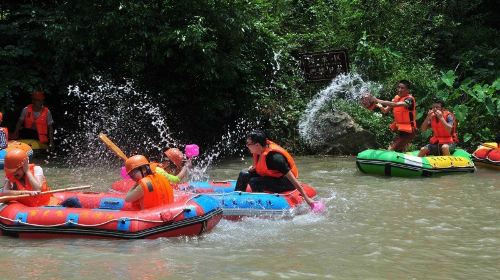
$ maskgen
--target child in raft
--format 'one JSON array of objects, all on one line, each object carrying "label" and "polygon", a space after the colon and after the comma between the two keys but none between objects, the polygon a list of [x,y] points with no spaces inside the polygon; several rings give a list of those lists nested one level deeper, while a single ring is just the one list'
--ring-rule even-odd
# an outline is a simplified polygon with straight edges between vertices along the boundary
[{"label": "child in raft", "polygon": [[184,155],[179,149],[175,148],[168,148],[164,153],[167,158],[164,162],[160,163],[155,169],[156,172],[164,176],[172,183],[176,184],[181,182],[188,174],[189,170],[192,166],[191,159],[184,160]]},{"label": "child in raft", "polygon": [[[183,179],[187,177],[189,170],[192,166],[191,159],[184,160],[184,155],[179,149],[175,148],[168,148],[164,153],[166,160],[160,163],[151,162],[151,168],[154,172],[162,175],[171,183],[176,184],[180,183]],[[125,167],[122,167],[121,176],[125,179],[129,178],[126,171],[125,172]]]}]

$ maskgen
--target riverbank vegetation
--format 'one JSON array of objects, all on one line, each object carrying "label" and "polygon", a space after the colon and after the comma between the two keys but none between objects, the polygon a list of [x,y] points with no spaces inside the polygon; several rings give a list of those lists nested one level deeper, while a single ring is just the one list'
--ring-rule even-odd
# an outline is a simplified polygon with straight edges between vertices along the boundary
[{"label": "riverbank vegetation", "polygon": [[[35,89],[45,90],[57,125],[68,128],[72,122],[63,118],[68,86],[91,80],[97,75],[116,81],[133,79],[137,88],[151,95],[163,108],[175,117],[168,125],[186,140],[201,143],[210,143],[232,123],[241,118],[258,119],[271,135],[296,152],[307,151],[298,134],[297,123],[309,100],[329,83],[312,83],[305,81],[300,65],[301,53],[346,48],[350,59],[350,70],[384,86],[380,96],[386,99],[392,98],[396,81],[402,79],[411,80],[417,101],[419,121],[423,120],[434,96],[442,98],[457,115],[462,146],[471,148],[479,143],[492,140],[499,131],[500,99],[500,48],[498,1],[488,0],[442,1],[396,1],[292,0],[152,1],[108,0],[104,1],[6,1],[0,5],[0,108],[6,115],[6,123],[12,128],[18,113],[28,100],[28,94]],[[379,147],[386,147],[391,135],[385,125],[388,120],[372,114],[355,104],[343,103],[341,107],[366,129],[374,129]],[[426,142],[426,135],[421,135],[415,145]]]}]

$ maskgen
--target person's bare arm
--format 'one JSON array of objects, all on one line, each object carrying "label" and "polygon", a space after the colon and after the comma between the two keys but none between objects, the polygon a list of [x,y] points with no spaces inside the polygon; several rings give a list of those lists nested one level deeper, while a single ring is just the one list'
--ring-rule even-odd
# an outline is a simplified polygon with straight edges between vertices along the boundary
[{"label": "person's bare arm", "polygon": [[285,176],[293,185],[300,193],[306,202],[306,203],[312,207],[314,202],[311,198],[309,198],[302,187],[300,183],[290,170]]},{"label": "person's bare arm", "polygon": [[434,112],[431,110],[429,110],[426,118],[423,122],[421,126],[421,131],[423,132],[427,130],[432,117],[434,116]]},{"label": "person's bare arm", "polygon": [[41,189],[43,178],[40,178],[31,173],[29,169],[29,165],[28,160],[26,160],[23,165],[23,170],[25,174],[25,175],[33,189],[33,191],[41,192]]},{"label": "person's bare arm", "polygon": [[389,112],[392,108],[388,106],[384,107],[382,104],[378,103],[376,105],[380,110],[383,114],[384,112],[384,114]]},{"label": "person's bare arm", "polygon": [[387,106],[393,108],[395,107],[399,107],[403,106],[408,107],[408,104],[403,101],[399,102],[395,102],[382,100],[375,98],[374,97],[374,101],[382,105]]},{"label": "person's bare arm", "polygon": [[125,201],[129,202],[133,202],[138,200],[144,196],[143,188],[138,185],[136,185],[128,192],[126,196]]},{"label": "person's bare arm", "polygon": [[436,118],[443,124],[445,128],[448,132],[449,133],[451,133],[453,125],[448,123],[446,119],[443,116],[441,111],[437,110],[438,111],[435,111]]}]

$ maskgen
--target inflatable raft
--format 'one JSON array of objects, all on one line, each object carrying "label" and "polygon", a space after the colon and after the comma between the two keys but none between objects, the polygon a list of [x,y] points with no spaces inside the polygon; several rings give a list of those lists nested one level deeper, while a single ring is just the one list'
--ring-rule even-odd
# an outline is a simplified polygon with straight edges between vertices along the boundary
[{"label": "inflatable raft", "polygon": [[218,202],[205,195],[181,193],[177,194],[174,203],[158,207],[143,210],[139,210],[132,204],[124,202],[124,194],[112,193],[85,193],[64,192],[53,195],[62,200],[71,197],[78,197],[83,207],[77,208],[55,207],[51,206],[29,207],[17,202],[11,202],[7,204],[0,204],[0,235],[24,238],[60,238],[64,237],[77,238],[116,238],[129,239],[169,237],[198,235],[210,230],[219,222],[222,216],[222,209],[218,206]]},{"label": "inflatable raft", "polygon": [[452,156],[435,156],[417,157],[418,151],[407,153],[401,153],[393,151],[383,150],[374,150],[370,149],[360,152],[357,156],[356,162],[358,169],[364,173],[389,176],[405,177],[426,176],[431,176],[439,174],[449,174],[461,172],[474,172],[475,168],[470,155],[465,150],[457,149]]},{"label": "inflatable raft", "polygon": [[[227,180],[229,181],[190,182],[177,185],[177,189],[188,192],[201,193],[208,195],[216,199],[223,210],[223,214],[224,218],[233,220],[245,217],[280,218],[290,218],[296,215],[306,213],[310,211],[310,207],[305,203],[300,193],[296,190],[279,193],[255,193],[248,187],[246,192],[235,191],[236,180]],[[314,198],[316,195],[316,190],[307,184],[302,184],[302,186],[309,197]]]},{"label": "inflatable raft", "polygon": [[489,143],[486,143],[480,146],[476,150],[472,155],[474,162],[479,166],[500,170],[500,148],[497,143],[493,142]]},{"label": "inflatable raft", "polygon": [[32,148],[28,145],[24,143],[16,141],[9,141],[8,143],[8,147],[5,149],[0,150],[0,170],[4,168],[4,159],[8,151],[12,149],[21,149],[26,151],[29,157],[30,161],[31,161],[33,156],[33,152]]},{"label": "inflatable raft", "polygon": [[16,141],[18,141],[26,144],[30,146],[31,148],[32,149],[37,152],[37,151],[42,150],[46,150],[48,149],[48,145],[40,142],[39,140],[31,139],[20,139]]},{"label": "inflatable raft", "polygon": [[[177,191],[191,193],[204,194],[217,200],[223,211],[223,218],[232,220],[239,219],[243,217],[284,218],[289,218],[298,214],[302,214],[310,211],[310,207],[304,203],[303,198],[297,190],[289,191],[281,193],[255,193],[248,187],[246,192],[235,191],[236,180],[228,180],[226,181],[196,181],[174,185]],[[114,183],[112,186],[112,191],[123,193],[128,191],[134,181],[125,179]],[[301,184],[309,197],[314,198],[316,195],[316,190],[307,184]]]}]

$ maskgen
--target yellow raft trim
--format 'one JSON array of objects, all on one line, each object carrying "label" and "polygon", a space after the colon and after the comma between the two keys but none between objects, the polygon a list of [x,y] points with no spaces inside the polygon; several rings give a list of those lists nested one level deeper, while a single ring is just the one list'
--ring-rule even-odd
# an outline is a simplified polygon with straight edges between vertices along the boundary
[{"label": "yellow raft trim", "polygon": [[48,149],[48,145],[46,144],[41,143],[37,140],[33,139],[20,139],[16,141],[18,141],[24,143],[28,145],[34,150]]},{"label": "yellow raft trim", "polygon": [[455,156],[427,156],[425,158],[432,167],[434,169],[448,168],[455,167],[470,167],[474,166],[473,162],[467,158]]}]

